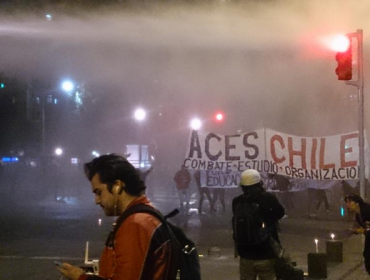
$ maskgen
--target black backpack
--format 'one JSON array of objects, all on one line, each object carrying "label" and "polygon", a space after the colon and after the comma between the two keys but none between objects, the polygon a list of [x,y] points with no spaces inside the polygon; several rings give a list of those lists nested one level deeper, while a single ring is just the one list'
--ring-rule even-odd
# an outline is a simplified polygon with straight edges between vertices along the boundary
[{"label": "black backpack", "polygon": [[269,242],[270,236],[269,229],[263,220],[261,213],[260,208],[258,203],[247,199],[243,199],[242,201],[235,206],[233,220],[233,228],[234,240],[238,247],[247,248],[256,248],[265,243]]},{"label": "black backpack", "polygon": [[[201,280],[200,266],[198,253],[194,242],[188,238],[185,234],[182,229],[174,225],[166,220],[180,213],[178,209],[173,210],[173,211],[164,217],[159,211],[148,205],[143,204],[139,204],[129,208],[118,218],[117,223],[114,228],[111,235],[107,238],[113,241],[115,234],[118,230],[120,226],[127,217],[135,213],[147,213],[152,215],[162,222],[168,228],[171,239],[177,246],[174,247],[182,251],[175,255],[181,256],[179,262],[177,266],[179,269],[176,279],[187,280]],[[176,280],[174,279],[168,279],[171,280]]]}]

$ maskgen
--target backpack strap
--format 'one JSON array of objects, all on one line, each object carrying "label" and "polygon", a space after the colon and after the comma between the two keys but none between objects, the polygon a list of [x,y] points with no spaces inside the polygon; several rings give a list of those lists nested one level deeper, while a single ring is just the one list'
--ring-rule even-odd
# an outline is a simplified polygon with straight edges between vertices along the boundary
[{"label": "backpack strap", "polygon": [[146,213],[151,215],[158,219],[164,226],[168,232],[170,238],[174,247],[174,252],[175,253],[171,254],[175,262],[171,265],[169,267],[168,275],[172,275],[169,279],[174,279],[174,277],[179,270],[181,266],[180,258],[182,258],[181,250],[181,246],[168,223],[166,221],[166,217],[170,215],[175,216],[178,212],[177,208],[165,217],[157,210],[153,207],[148,205],[142,204],[138,204],[129,208],[125,211],[122,214],[117,220],[112,231],[110,233],[104,246],[114,249],[114,242],[115,236],[121,225],[130,215],[137,213]]},{"label": "backpack strap", "polygon": [[170,235],[173,236],[173,235],[166,221],[167,217],[171,217],[177,214],[178,210],[176,209],[164,217],[160,212],[153,207],[145,204],[138,204],[131,207],[124,211],[114,224],[114,228],[113,229],[110,233],[106,241],[105,246],[112,248],[114,248],[114,240],[115,236],[121,225],[127,218],[133,214],[138,213],[146,213],[151,215],[158,219],[161,223],[163,223],[170,232]]}]

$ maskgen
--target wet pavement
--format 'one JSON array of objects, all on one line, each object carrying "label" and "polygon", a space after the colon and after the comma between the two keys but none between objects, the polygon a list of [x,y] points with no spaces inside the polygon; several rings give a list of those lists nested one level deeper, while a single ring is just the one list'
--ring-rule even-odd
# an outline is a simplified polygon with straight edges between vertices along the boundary
[{"label": "wet pavement", "polygon": [[[86,241],[90,243],[90,258],[98,259],[106,237],[111,227],[112,218],[104,217],[99,207],[95,207],[92,202],[83,202],[73,197],[66,203],[45,201],[35,204],[15,202],[13,208],[1,207],[0,217],[2,225],[2,230],[0,236],[0,279],[18,280],[25,279],[45,280],[50,279],[61,279],[59,275],[51,261],[60,260],[78,264],[83,264]],[[308,273],[307,255],[316,251],[314,239],[318,239],[318,251],[325,254],[326,241],[331,239],[330,234],[335,233],[336,239],[343,242],[343,263],[327,263],[328,279],[370,279],[363,267],[362,254],[363,241],[361,235],[350,235],[349,229],[353,223],[348,217],[343,218],[335,215],[320,214],[316,219],[311,219],[300,209],[288,211],[288,216],[280,222],[282,245],[299,267]],[[194,200],[188,213],[181,213],[171,221],[185,229],[188,236],[197,243],[201,261],[202,279],[209,280],[213,279],[233,280],[239,279],[239,259],[234,257],[234,248],[231,236],[231,215],[229,202],[225,213],[219,205],[217,212],[210,212],[205,202],[203,214],[199,214],[195,206],[196,200]],[[177,195],[163,195],[153,197],[153,203],[165,213],[170,211],[177,206]],[[101,225],[97,222],[102,219]]]}]

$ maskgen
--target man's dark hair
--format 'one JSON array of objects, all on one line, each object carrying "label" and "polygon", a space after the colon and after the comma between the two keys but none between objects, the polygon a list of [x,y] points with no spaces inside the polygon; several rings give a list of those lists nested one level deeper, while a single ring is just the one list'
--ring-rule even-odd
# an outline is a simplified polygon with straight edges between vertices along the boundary
[{"label": "man's dark hair", "polygon": [[350,195],[345,196],[344,200],[345,202],[352,201],[360,205],[362,205],[364,202],[362,198],[358,195],[354,194],[350,194]]},{"label": "man's dark hair", "polygon": [[112,192],[113,183],[117,180],[121,180],[125,185],[124,190],[129,194],[135,196],[139,196],[144,193],[146,187],[141,179],[135,167],[125,158],[119,155],[115,154],[107,154],[94,159],[90,162],[84,164],[84,171],[87,178],[91,181],[95,174],[99,174],[101,183],[107,184],[109,192]]}]

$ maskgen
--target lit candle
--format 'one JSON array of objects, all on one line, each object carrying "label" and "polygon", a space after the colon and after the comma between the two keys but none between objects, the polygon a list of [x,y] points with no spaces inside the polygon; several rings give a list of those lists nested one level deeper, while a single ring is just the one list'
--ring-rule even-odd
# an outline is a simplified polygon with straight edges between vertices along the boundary
[{"label": "lit candle", "polygon": [[332,233],[331,236],[333,242],[335,237],[335,234]]},{"label": "lit candle", "polygon": [[316,253],[318,253],[318,239],[315,239],[316,249]]},{"label": "lit candle", "polygon": [[87,240],[86,244],[85,255],[85,259],[84,263],[87,264],[88,262],[89,248],[89,243]]},{"label": "lit candle", "polygon": [[101,226],[102,220],[100,219],[98,219],[98,225]]}]

